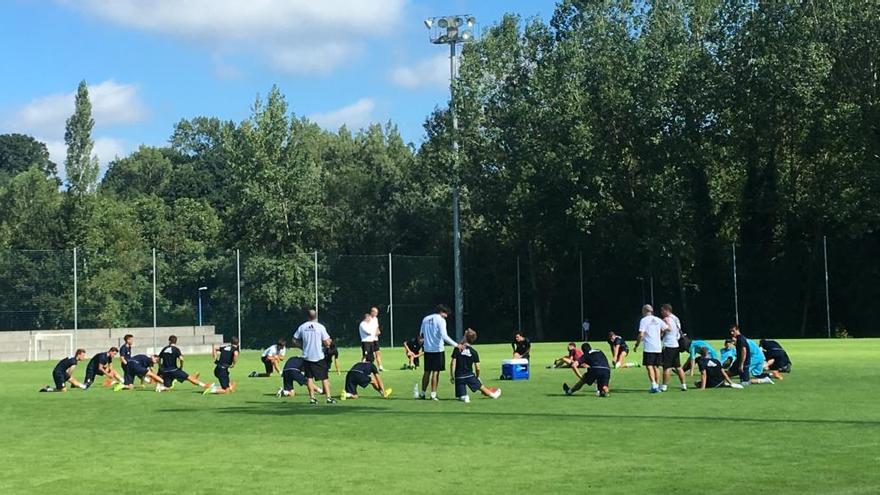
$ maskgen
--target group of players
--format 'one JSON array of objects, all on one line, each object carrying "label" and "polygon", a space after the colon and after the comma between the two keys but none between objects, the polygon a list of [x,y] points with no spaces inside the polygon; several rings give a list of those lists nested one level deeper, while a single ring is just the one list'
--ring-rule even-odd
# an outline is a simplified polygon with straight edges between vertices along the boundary
[{"label": "group of players", "polygon": [[[700,379],[693,385],[699,389],[728,387],[741,389],[748,384],[773,384],[773,378],[783,380],[782,374],[791,372],[791,361],[783,347],[775,340],[763,339],[758,343],[744,336],[736,324],[729,328],[730,337],[726,339],[720,353],[706,340],[693,340],[683,332],[680,320],[673,312],[671,305],[665,303],[661,308],[661,317],[654,316],[652,305],[643,305],[638,335],[634,350],[644,343],[643,360],[641,364],[626,361],[630,351],[623,337],[612,331],[607,335],[612,356],[611,365],[602,350],[593,349],[589,343],[582,344],[579,349],[573,342],[569,342],[567,354],[555,360],[554,364],[548,367],[567,367],[573,370],[578,379],[574,386],[563,383],[563,390],[566,395],[571,395],[586,385],[596,385],[596,394],[601,397],[608,396],[611,370],[615,369],[645,366],[650,383],[649,393],[667,392],[672,373],[677,374],[682,392],[687,390],[685,373],[694,374],[695,369],[699,369]],[[682,367],[680,355],[686,352],[688,356]],[[730,376],[739,377],[739,383],[734,382]],[[587,368],[587,373],[581,373],[580,368]]]}]

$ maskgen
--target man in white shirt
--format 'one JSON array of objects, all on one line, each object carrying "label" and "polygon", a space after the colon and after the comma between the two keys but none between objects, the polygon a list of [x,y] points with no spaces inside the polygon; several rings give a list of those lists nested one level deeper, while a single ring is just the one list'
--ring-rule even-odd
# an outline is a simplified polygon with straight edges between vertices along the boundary
[{"label": "man in white shirt", "polygon": [[261,360],[264,364],[265,372],[260,374],[256,371],[252,371],[247,377],[270,377],[274,371],[280,373],[280,363],[286,355],[286,341],[282,338],[277,343],[270,346],[263,351],[261,355]]},{"label": "man in white shirt", "polygon": [[647,371],[651,384],[650,393],[656,393],[661,392],[658,385],[659,371],[659,367],[662,363],[661,332],[668,329],[668,325],[662,320],[653,315],[653,309],[651,305],[645,304],[642,309],[642,318],[639,325],[639,334],[633,350],[637,350],[640,344],[644,341],[643,364]]},{"label": "man in white shirt", "polygon": [[307,311],[308,321],[299,326],[293,336],[294,346],[303,349],[304,373],[307,379],[307,386],[310,398],[310,404],[318,404],[315,395],[315,380],[321,380],[327,403],[337,403],[331,396],[328,373],[328,365],[324,358],[323,348],[330,346],[332,342],[326,328],[317,321],[317,313],[314,309]]},{"label": "man in white shirt", "polygon": [[378,316],[380,310],[376,307],[370,307],[370,314],[372,318],[371,325],[374,330],[375,339],[373,347],[373,351],[379,371],[384,371],[381,354],[379,339],[381,333],[381,329]]},{"label": "man in white shirt", "polygon": [[464,346],[459,344],[449,337],[446,327],[446,319],[450,312],[448,307],[442,304],[437,306],[434,313],[425,317],[422,321],[420,331],[424,341],[424,350],[425,364],[420,391],[417,398],[425,399],[429,380],[431,384],[430,399],[436,401],[440,373],[445,370],[445,357],[444,342],[463,349]]},{"label": "man in white shirt", "polygon": [[359,326],[359,335],[361,340],[362,356],[362,361],[372,363],[375,359],[375,343],[377,338],[374,332],[374,328],[372,324],[372,315],[369,313],[365,313]]},{"label": "man in white shirt", "polygon": [[680,388],[683,392],[687,390],[684,372],[681,367],[679,341],[681,337],[681,323],[678,317],[672,313],[672,308],[670,304],[663,304],[661,307],[661,315],[668,328],[662,331],[662,354],[663,376],[662,384],[660,390],[665,393],[673,369],[680,379]]}]

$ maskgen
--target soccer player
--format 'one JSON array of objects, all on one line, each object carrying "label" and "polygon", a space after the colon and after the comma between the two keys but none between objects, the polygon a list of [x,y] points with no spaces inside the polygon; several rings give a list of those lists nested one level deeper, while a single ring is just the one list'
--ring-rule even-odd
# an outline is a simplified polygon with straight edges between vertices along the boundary
[{"label": "soccer player", "polygon": [[565,368],[575,366],[579,366],[579,360],[583,353],[576,345],[574,342],[569,342],[567,346],[567,354],[555,360],[553,366],[547,366],[547,368]]},{"label": "soccer player", "polygon": [[437,306],[434,313],[423,318],[420,329],[420,334],[423,339],[424,345],[425,368],[424,368],[420,391],[416,390],[417,398],[425,399],[429,381],[431,386],[430,400],[438,401],[437,394],[440,373],[445,370],[445,355],[444,342],[454,346],[460,345],[448,336],[446,325],[446,319],[450,312],[448,307],[442,304]]},{"label": "soccer player", "polygon": [[119,357],[123,375],[123,384],[129,381],[130,375],[128,368],[128,363],[131,359],[132,353],[133,336],[130,334],[126,334],[123,338],[124,342],[119,348]]},{"label": "soccer player", "polygon": [[764,367],[764,363],[763,354],[758,346],[752,341],[744,336],[737,325],[730,326],[730,334],[733,340],[736,351],[736,359],[731,368],[731,373],[738,373],[741,385],[766,383],[773,384],[772,380],[767,375],[763,373]]},{"label": "soccer player", "polygon": [[786,352],[779,343],[773,340],[761,339],[759,342],[759,346],[763,351],[765,359],[765,369],[771,372],[774,378],[781,380],[783,379],[781,373],[789,373],[791,369],[791,362]]},{"label": "soccer player", "polygon": [[85,390],[87,387],[73,378],[72,373],[77,364],[84,359],[86,351],[83,349],[77,349],[74,356],[69,358],[65,358],[59,361],[53,369],[52,376],[54,384],[54,389],[50,384],[40,389],[40,392],[62,392],[66,391],[66,382],[70,382],[72,386]]},{"label": "soccer player", "polygon": [[374,349],[374,353],[376,361],[377,362],[379,371],[384,371],[380,346],[381,327],[379,321],[379,309],[376,307],[371,307],[370,311],[371,319],[371,325],[373,328],[373,332],[375,336]]},{"label": "soccer player", "polygon": [[362,357],[362,361],[371,363],[375,361],[375,357],[376,341],[378,337],[374,333],[375,329],[372,324],[372,314],[368,312],[363,315],[361,323],[359,325],[359,333],[361,341]]},{"label": "soccer player", "polygon": [[687,391],[686,379],[680,363],[679,339],[682,337],[680,320],[672,311],[671,304],[663,304],[661,307],[661,314],[666,324],[667,328],[661,331],[663,375],[662,384],[659,389],[665,393],[672,372],[675,371],[680,381],[680,391]]},{"label": "soccer player", "polygon": [[408,340],[404,341],[404,348],[408,364],[404,365],[404,369],[408,369],[412,370],[419,367],[419,358],[424,355],[423,348],[423,337],[419,335]]},{"label": "soccer player", "polygon": [[342,375],[338,364],[339,352],[335,344],[332,340],[329,346],[323,346],[322,349],[325,355],[325,359],[329,371],[331,364],[334,366],[337,375]]},{"label": "soccer player", "polygon": [[[118,384],[124,381],[112,367],[112,361],[119,351],[116,347],[111,347],[108,351],[95,354],[89,362],[86,368],[85,378],[83,383],[87,389],[91,386],[94,381],[96,376],[106,376],[114,381]],[[103,384],[107,387],[114,382]]]},{"label": "soccer player", "polygon": [[230,343],[222,346],[212,346],[212,356],[215,361],[214,375],[218,380],[220,385],[219,389],[215,383],[205,390],[204,394],[225,394],[236,391],[236,383],[230,381],[229,368],[233,367],[237,364],[239,355],[239,340],[237,336],[233,336]]},{"label": "soccer player", "polygon": [[708,351],[709,355],[712,359],[719,360],[719,362],[723,364],[720,355],[708,341],[698,339],[696,340],[692,340],[687,351],[689,355],[682,369],[686,372],[693,376],[696,362],[700,357],[700,349],[704,348]]},{"label": "soccer player", "polygon": [[302,386],[307,386],[307,379],[303,371],[305,366],[305,362],[302,357],[297,356],[293,356],[285,362],[282,372],[282,386],[278,391],[276,396],[281,397],[295,397],[295,392],[293,383],[295,382]]},{"label": "soccer player", "polygon": [[325,327],[317,321],[317,312],[311,308],[307,313],[308,320],[299,326],[293,337],[294,345],[303,350],[304,367],[303,371],[307,379],[310,404],[317,405],[315,380],[321,380],[327,403],[333,404],[337,401],[331,396],[327,362],[324,358],[323,347],[329,347],[332,341]]},{"label": "soccer player", "polygon": [[723,347],[720,352],[720,361],[722,362],[722,366],[725,370],[729,371],[733,364],[736,360],[736,349],[734,346],[734,340],[730,338],[725,339]]},{"label": "soccer player", "polygon": [[607,397],[609,393],[610,371],[608,360],[602,351],[597,349],[592,349],[589,343],[583,343],[581,347],[583,354],[581,359],[589,368],[586,374],[581,374],[577,367],[572,367],[573,371],[579,380],[574,386],[569,387],[567,383],[563,383],[563,390],[565,394],[570,396],[582,388],[585,384],[588,385],[596,384],[596,392],[599,397]]},{"label": "soccer player", "polygon": [[342,400],[353,399],[358,399],[357,387],[362,387],[364,388],[370,385],[378,392],[381,397],[388,399],[392,392],[392,389],[386,389],[380,377],[378,368],[372,362],[360,362],[354,364],[346,375],[344,392],[340,395]]},{"label": "soccer player", "polygon": [[175,335],[171,335],[168,340],[169,344],[162,349],[159,354],[160,366],[158,376],[162,378],[162,382],[157,384],[156,392],[161,392],[170,390],[176,380],[181,383],[187,381],[201,388],[207,388],[209,385],[199,380],[199,373],[191,376],[182,369],[184,360],[180,349],[176,346],[177,338]]},{"label": "soccer player", "polygon": [[513,343],[512,341],[513,357],[515,360],[520,358],[529,360],[531,344],[530,340],[523,335],[522,331],[515,332]]},{"label": "soccer player", "polygon": [[270,377],[273,372],[280,372],[280,362],[285,357],[286,351],[286,340],[282,338],[277,343],[270,346],[263,351],[261,355],[261,360],[264,364],[265,372],[260,374],[256,371],[252,371],[247,377]]},{"label": "soccer player", "polygon": [[658,384],[659,374],[659,368],[662,362],[661,332],[669,328],[667,324],[662,320],[653,315],[653,309],[651,305],[645,304],[642,309],[642,318],[640,321],[638,338],[633,350],[638,350],[639,345],[644,341],[643,364],[646,368],[649,379],[651,383],[650,393],[657,393],[661,391]]},{"label": "soccer player", "polygon": [[501,394],[501,388],[488,388],[479,381],[480,371],[480,361],[478,352],[471,346],[477,340],[477,333],[469,327],[463,335],[462,348],[456,347],[452,353],[450,369],[450,378],[455,387],[455,395],[457,399],[468,404],[470,400],[467,390],[469,387],[472,392],[480,391],[485,396],[496,400]]},{"label": "soccer player", "polygon": [[625,360],[629,353],[629,349],[627,344],[623,337],[612,331],[608,333],[608,341],[611,348],[612,356],[612,364],[615,369],[618,368],[639,367],[640,365],[634,362],[626,362]]},{"label": "soccer player", "polygon": [[123,390],[132,390],[134,386],[134,377],[138,377],[142,381],[154,381],[159,384],[164,380],[155,373],[151,369],[154,364],[158,363],[159,359],[157,355],[148,356],[142,354],[131,357],[128,361],[128,368],[123,385],[116,385],[113,390],[116,392]]},{"label": "soccer player", "polygon": [[699,347],[697,351],[701,356],[696,362],[700,372],[700,381],[695,383],[695,387],[699,389],[717,388],[722,386],[743,389],[742,385],[733,383],[730,378],[724,370],[721,363],[716,357],[712,357],[707,347]]}]

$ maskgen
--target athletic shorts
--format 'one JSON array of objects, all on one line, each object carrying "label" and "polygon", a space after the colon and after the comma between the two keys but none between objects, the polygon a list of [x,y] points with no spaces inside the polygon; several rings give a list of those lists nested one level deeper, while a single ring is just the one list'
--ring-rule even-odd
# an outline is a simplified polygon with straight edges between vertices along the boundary
[{"label": "athletic shorts", "polygon": [[227,390],[230,386],[230,377],[228,368],[217,365],[214,370],[214,375],[218,380],[222,389]]},{"label": "athletic shorts", "polygon": [[123,384],[133,384],[134,378],[133,374],[131,370],[131,363],[129,360],[129,363],[125,365],[122,365],[123,373]]},{"label": "athletic shorts", "polygon": [[136,376],[142,379],[146,376],[148,369],[139,363],[135,361],[130,361],[127,367],[128,371],[125,377],[125,385],[132,385],[134,382],[134,377]]},{"label": "athletic shorts", "polygon": [[371,378],[369,375],[355,371],[349,371],[346,376],[345,383],[345,392],[353,395],[357,395],[357,387],[367,387],[371,382]]},{"label": "athletic shorts", "polygon": [[662,366],[667,369],[674,368],[681,368],[680,357],[679,347],[664,347],[661,354]]},{"label": "athletic shorts", "polygon": [[662,354],[659,352],[653,353],[655,352],[643,352],[643,366],[661,366],[662,362]]},{"label": "athletic shorts", "polygon": [[292,368],[284,369],[282,373],[283,388],[285,391],[289,391],[293,390],[294,382],[298,383],[301,386],[305,386],[307,381],[305,376],[301,370],[296,369]]},{"label": "athletic shorts", "polygon": [[170,387],[173,385],[174,379],[181,383],[187,380],[189,376],[186,372],[181,369],[174,369],[176,370],[162,371],[159,372],[159,376],[163,379],[163,383],[165,387]]},{"label": "athletic shorts", "polygon": [[55,389],[58,390],[64,388],[66,382],[70,379],[70,375],[63,371],[56,371],[58,372],[53,371],[52,378],[53,376],[53,381],[55,385]]},{"label": "athletic shorts", "polygon": [[474,392],[480,390],[482,383],[474,374],[467,377],[455,377],[455,397],[457,398],[462,397],[467,395],[467,388]]},{"label": "athletic shorts", "polygon": [[773,359],[774,361],[769,367],[770,371],[771,370],[787,373],[791,371],[791,362],[783,357],[770,356],[770,359]]},{"label": "athletic shorts", "polygon": [[375,342],[361,342],[362,354],[363,359],[367,362],[374,362],[375,358],[375,353],[378,349],[378,344]]},{"label": "athletic shorts", "polygon": [[88,388],[94,380],[96,376],[102,376],[105,374],[96,366],[90,366],[86,368],[85,384]]},{"label": "athletic shorts", "polygon": [[593,385],[594,382],[599,389],[609,385],[610,379],[610,370],[605,368],[590,368],[587,373],[583,375],[581,381],[588,385]]},{"label": "athletic shorts", "polygon": [[325,360],[322,359],[316,362],[305,361],[304,368],[304,373],[307,378],[311,378],[314,380],[324,380],[328,379],[328,367]]},{"label": "athletic shorts", "polygon": [[269,375],[274,371],[274,366],[272,361],[266,356],[262,356],[261,359],[264,365],[266,374]]},{"label": "athletic shorts", "polygon": [[445,371],[445,350],[440,352],[425,352],[424,356],[425,358],[425,371]]}]

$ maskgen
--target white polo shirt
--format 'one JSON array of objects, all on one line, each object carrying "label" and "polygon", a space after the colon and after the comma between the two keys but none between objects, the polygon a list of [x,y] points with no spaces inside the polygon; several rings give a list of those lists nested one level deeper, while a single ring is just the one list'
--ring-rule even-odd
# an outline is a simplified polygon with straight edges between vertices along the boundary
[{"label": "white polo shirt", "polygon": [[640,321],[639,328],[639,332],[642,337],[644,353],[659,353],[662,351],[661,340],[661,330],[668,327],[664,321],[653,315],[645,315]]},{"label": "white polo shirt", "polygon": [[378,340],[373,329],[371,322],[363,321],[359,324],[359,330],[360,338],[362,342],[374,342]]},{"label": "white polo shirt", "polygon": [[279,356],[283,358],[286,353],[286,348],[279,348],[277,344],[274,344],[263,351],[262,357],[268,357]]},{"label": "white polo shirt", "polygon": [[663,320],[670,330],[663,334],[662,339],[662,346],[665,348],[678,348],[678,341],[681,336],[681,323],[678,317],[673,314],[671,314]]}]

